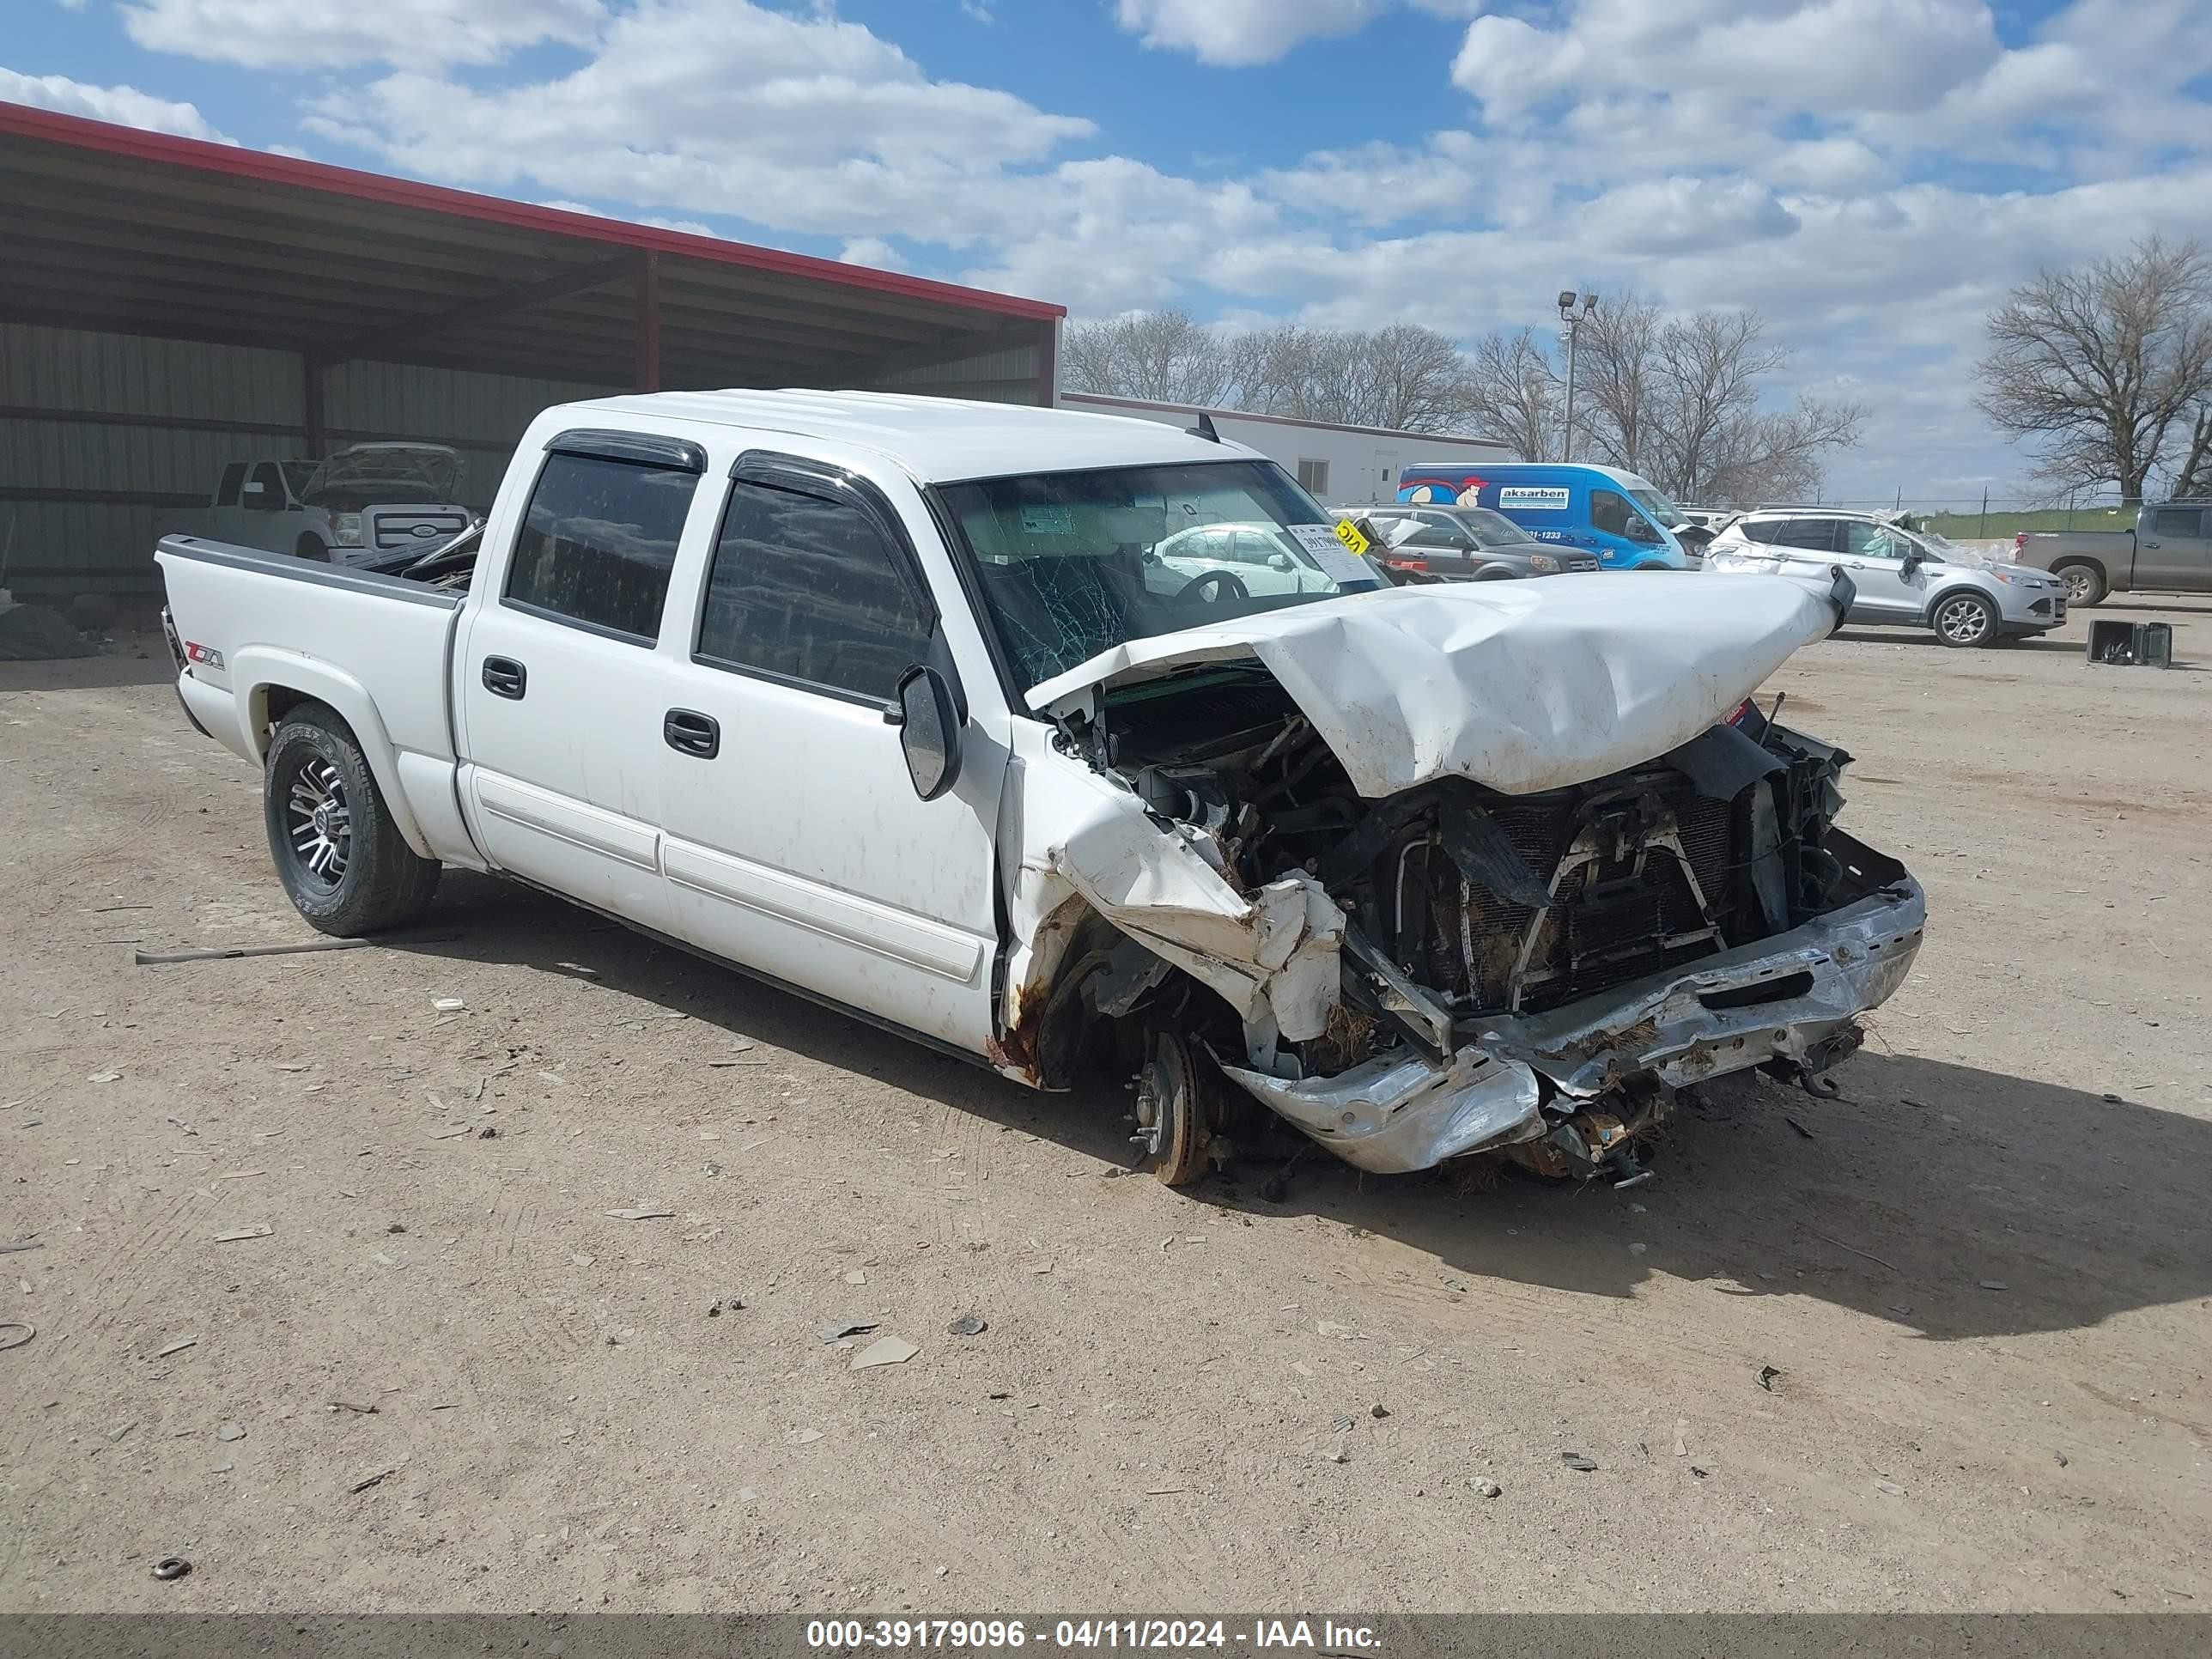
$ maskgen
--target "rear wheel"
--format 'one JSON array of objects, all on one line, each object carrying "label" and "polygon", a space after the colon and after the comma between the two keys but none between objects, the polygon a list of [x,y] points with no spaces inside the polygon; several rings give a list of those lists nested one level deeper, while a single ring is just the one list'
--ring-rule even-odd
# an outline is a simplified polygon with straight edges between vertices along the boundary
[{"label": "rear wheel", "polygon": [[1937,637],[1947,647],[1963,648],[1990,644],[1996,635],[1996,611],[1988,600],[1975,593],[1966,592],[1948,596],[1939,602],[1930,620]]},{"label": "rear wheel", "polygon": [[2061,565],[2054,571],[2065,583],[2069,605],[2085,607],[2096,605],[2107,596],[2108,587],[2103,574],[2094,565],[2078,562]]},{"label": "rear wheel", "polygon": [[283,885],[301,915],[319,931],[341,937],[356,937],[405,923],[419,916],[434,895],[442,866],[409,848],[392,817],[359,745],[343,720],[325,705],[307,702],[294,708],[276,727],[265,765],[264,817],[270,850]]}]

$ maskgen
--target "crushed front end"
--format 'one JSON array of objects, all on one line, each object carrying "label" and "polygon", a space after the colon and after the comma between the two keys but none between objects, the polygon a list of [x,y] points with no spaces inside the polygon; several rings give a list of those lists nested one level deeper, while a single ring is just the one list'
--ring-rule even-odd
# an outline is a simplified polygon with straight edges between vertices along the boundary
[{"label": "crushed front end", "polygon": [[[1461,775],[1438,776],[1377,800],[1358,793],[1323,735],[1267,672],[1244,663],[1182,675],[1102,701],[1061,725],[1061,746],[1127,787],[1155,833],[1193,848],[1230,891],[1255,917],[1301,892],[1292,945],[1306,974],[1296,1000],[1269,999],[1268,949],[1203,943],[1162,909],[1086,889],[1112,926],[1227,996],[1236,1014],[1195,1033],[1228,1079],[1323,1146],[1365,1170],[1401,1173],[1476,1154],[1506,1154],[1546,1174],[1642,1179],[1637,1150],[1683,1087],[1751,1067],[1808,1079],[1856,1048],[1862,1017],[1902,983],[1920,942],[1925,908],[1920,888],[1900,866],[1835,828],[1843,750],[1764,720],[1750,702],[1646,763],[1578,783],[1509,794]],[[1335,954],[1333,996],[1316,999],[1312,970]]]}]

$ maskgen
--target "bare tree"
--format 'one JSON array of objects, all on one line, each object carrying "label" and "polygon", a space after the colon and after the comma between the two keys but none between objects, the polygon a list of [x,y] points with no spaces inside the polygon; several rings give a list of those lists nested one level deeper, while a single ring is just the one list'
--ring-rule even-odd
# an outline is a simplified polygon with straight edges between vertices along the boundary
[{"label": "bare tree", "polygon": [[1200,404],[1218,404],[1230,386],[1228,358],[1219,337],[1181,311],[1129,313],[1110,319],[1073,324],[1064,331],[1060,347],[1063,377],[1072,388],[1105,394]]},{"label": "bare tree", "polygon": [[1528,327],[1514,333],[1492,334],[1479,341],[1468,356],[1466,372],[1468,422],[1474,428],[1505,442],[1521,461],[1540,461],[1559,453],[1562,420],[1563,383]]},{"label": "bare tree", "polygon": [[1061,348],[1062,375],[1071,389],[1175,402],[1217,404],[1319,421],[1444,431],[1462,425],[1471,412],[1466,366],[1454,341],[1437,331],[1412,325],[1394,325],[1372,332],[1311,329],[1290,321],[1234,334],[1199,325],[1185,313],[1169,311],[1073,324],[1065,331]]},{"label": "bare tree", "polygon": [[2041,270],[1986,320],[1990,349],[1978,364],[1977,406],[2000,430],[2034,444],[2039,474],[2057,486],[2116,482],[2124,501],[2138,502],[2177,423],[2186,422],[2193,441],[2182,471],[2193,482],[2203,470],[2204,410],[2212,404],[2212,262],[2197,240],[2172,244],[2154,234],[2120,257],[2099,259],[2076,270]]},{"label": "bare tree", "polygon": [[2212,494],[2212,402],[2207,402],[2192,410],[2189,439],[2182,463],[2174,471],[2171,495],[2177,499],[2196,499]]},{"label": "bare tree", "polygon": [[1647,452],[1659,421],[1661,317],[1657,307],[1629,293],[1607,297],[1577,326],[1576,388],[1579,408],[1576,434],[1577,451],[1632,471],[1642,471],[1650,462]]},{"label": "bare tree", "polygon": [[1856,446],[1866,411],[1856,404],[1801,397],[1794,408],[1778,410],[1764,408],[1763,383],[1788,366],[1790,353],[1767,341],[1765,323],[1754,310],[1706,311],[1669,319],[1654,304],[1628,293],[1603,301],[1578,326],[1577,371],[1577,450],[1647,477],[1678,500],[1721,506],[1808,496],[1822,483],[1825,458],[1833,450]]}]

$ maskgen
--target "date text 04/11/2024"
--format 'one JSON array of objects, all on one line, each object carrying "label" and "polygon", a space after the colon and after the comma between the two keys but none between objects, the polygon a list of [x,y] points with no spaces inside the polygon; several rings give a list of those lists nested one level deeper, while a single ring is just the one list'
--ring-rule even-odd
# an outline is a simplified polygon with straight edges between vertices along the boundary
[{"label": "date text 04/11/2024", "polygon": [[1237,1646],[1337,1652],[1379,1650],[1378,1634],[1370,1626],[1302,1620],[1255,1620],[1244,1627],[1218,1619],[1060,1619],[1048,1626],[1018,1619],[822,1620],[808,1621],[805,1640],[811,1648],[851,1651],[909,1648],[980,1651],[1037,1646],[1065,1650],[1182,1650]]}]

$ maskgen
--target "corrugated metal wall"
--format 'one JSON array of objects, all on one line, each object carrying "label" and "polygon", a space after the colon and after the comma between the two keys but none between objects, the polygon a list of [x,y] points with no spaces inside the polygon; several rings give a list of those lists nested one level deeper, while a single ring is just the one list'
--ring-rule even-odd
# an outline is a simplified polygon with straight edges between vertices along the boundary
[{"label": "corrugated metal wall", "polygon": [[[252,348],[0,324],[0,549],[7,561],[0,583],[22,598],[65,598],[83,592],[149,596],[159,591],[152,545],[167,516],[204,502],[227,461],[254,456],[289,457],[306,453],[305,383],[297,356]],[[468,460],[467,505],[487,507],[516,440],[531,417],[549,404],[606,394],[604,386],[359,362],[326,371],[323,388],[326,446],[386,438],[452,443]]]},{"label": "corrugated metal wall", "polygon": [[1025,404],[1049,402],[1048,396],[1041,395],[1040,351],[1036,346],[1021,346],[923,368],[910,368],[868,380],[865,389],[900,392]]},{"label": "corrugated metal wall", "polygon": [[[0,583],[21,598],[64,599],[86,592],[148,599],[160,592],[153,544],[176,516],[204,504],[229,460],[306,454],[306,389],[301,360],[290,352],[0,323],[0,545],[7,562]],[[449,444],[468,461],[465,505],[487,508],[520,432],[544,406],[616,391],[602,385],[375,362],[351,362],[324,372],[322,416],[326,450],[355,441],[400,439]],[[1050,403],[1042,342],[884,374],[865,382],[872,388],[1023,404]]]}]

